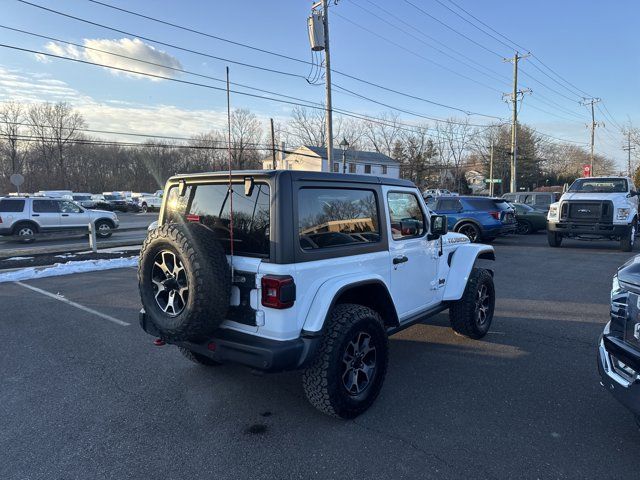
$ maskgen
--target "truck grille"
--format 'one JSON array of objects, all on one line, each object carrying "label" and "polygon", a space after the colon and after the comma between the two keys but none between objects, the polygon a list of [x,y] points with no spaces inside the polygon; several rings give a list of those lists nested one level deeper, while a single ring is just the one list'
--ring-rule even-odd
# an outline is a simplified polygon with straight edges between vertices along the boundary
[{"label": "truck grille", "polygon": [[561,219],[584,222],[604,222],[611,223],[613,220],[613,205],[611,201],[567,201],[562,203],[561,212]]}]

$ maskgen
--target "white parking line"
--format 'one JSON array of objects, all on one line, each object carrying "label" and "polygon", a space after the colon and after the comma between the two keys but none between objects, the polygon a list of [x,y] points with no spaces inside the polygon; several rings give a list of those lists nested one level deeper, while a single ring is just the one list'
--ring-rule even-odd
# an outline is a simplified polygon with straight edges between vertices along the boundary
[{"label": "white parking line", "polygon": [[14,283],[23,287],[31,290],[51,298],[55,299],[89,313],[122,326],[128,326],[131,324],[102,313],[72,301],[64,297],[18,281],[14,282]]}]

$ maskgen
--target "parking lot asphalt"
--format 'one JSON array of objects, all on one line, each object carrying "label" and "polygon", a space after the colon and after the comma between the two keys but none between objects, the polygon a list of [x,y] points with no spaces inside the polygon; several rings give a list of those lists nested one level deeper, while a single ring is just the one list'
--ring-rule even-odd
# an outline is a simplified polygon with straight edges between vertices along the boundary
[{"label": "parking lot asphalt", "polygon": [[[543,234],[496,240],[497,262],[488,262],[495,271],[497,303],[493,327],[486,339],[474,341],[452,334],[446,313],[425,324],[417,325],[392,337],[389,371],[381,395],[372,408],[353,422],[325,417],[306,402],[298,372],[259,376],[238,366],[199,367],[184,359],[174,346],[156,347],[136,323],[139,302],[134,268],[42,279],[16,284],[0,284],[0,453],[0,479],[195,478],[353,478],[627,478],[640,468],[640,434],[631,415],[600,387],[596,364],[596,342],[608,318],[611,275],[632,254],[619,252],[617,243],[566,241],[560,249],[549,248]],[[64,295],[65,303],[42,292]]]}]

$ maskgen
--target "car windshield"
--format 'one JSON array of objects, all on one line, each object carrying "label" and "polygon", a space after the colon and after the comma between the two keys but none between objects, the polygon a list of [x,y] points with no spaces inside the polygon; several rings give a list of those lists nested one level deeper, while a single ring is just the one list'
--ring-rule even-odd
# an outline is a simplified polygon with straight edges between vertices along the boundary
[{"label": "car windshield", "polygon": [[574,193],[626,193],[628,188],[627,184],[627,180],[622,178],[582,178],[574,181],[568,191]]},{"label": "car windshield", "polygon": [[92,196],[88,195],[73,195],[73,200],[80,201],[86,200],[90,200]]},{"label": "car windshield", "polygon": [[123,200],[124,198],[122,196],[118,195],[104,195],[104,198],[107,200]]}]

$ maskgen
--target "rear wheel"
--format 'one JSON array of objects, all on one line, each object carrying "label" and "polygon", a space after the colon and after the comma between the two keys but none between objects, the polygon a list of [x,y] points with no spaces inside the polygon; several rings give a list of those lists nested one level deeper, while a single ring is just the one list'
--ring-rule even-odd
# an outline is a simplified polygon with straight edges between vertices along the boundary
[{"label": "rear wheel", "polygon": [[478,227],[472,223],[465,223],[458,227],[457,232],[463,234],[469,238],[470,242],[475,243],[480,241],[481,236],[480,231]]},{"label": "rear wheel", "polygon": [[314,362],[303,374],[303,384],[306,395],[311,404],[324,413],[341,418],[355,418],[370,407],[380,392],[386,373],[388,361],[388,339],[381,317],[369,307],[353,304],[340,304],[333,309],[320,347]]},{"label": "rear wheel", "polygon": [[627,233],[626,236],[621,237],[620,242],[620,247],[621,251],[626,252],[632,252],[635,243],[636,231],[636,221],[634,220]]},{"label": "rear wheel", "polygon": [[530,222],[526,220],[519,220],[517,223],[517,230],[516,230],[518,234],[525,235],[532,233],[533,228]]},{"label": "rear wheel", "polygon": [[36,226],[30,223],[20,223],[14,227],[14,235],[17,236],[22,243],[33,243],[35,240],[35,235],[38,231]]},{"label": "rear wheel", "polygon": [[554,247],[560,247],[562,242],[562,235],[556,232],[549,231],[547,232],[548,242],[549,246]]},{"label": "rear wheel", "polygon": [[141,210],[143,213],[147,213],[148,211],[148,205],[145,203],[143,203],[141,209]]}]

